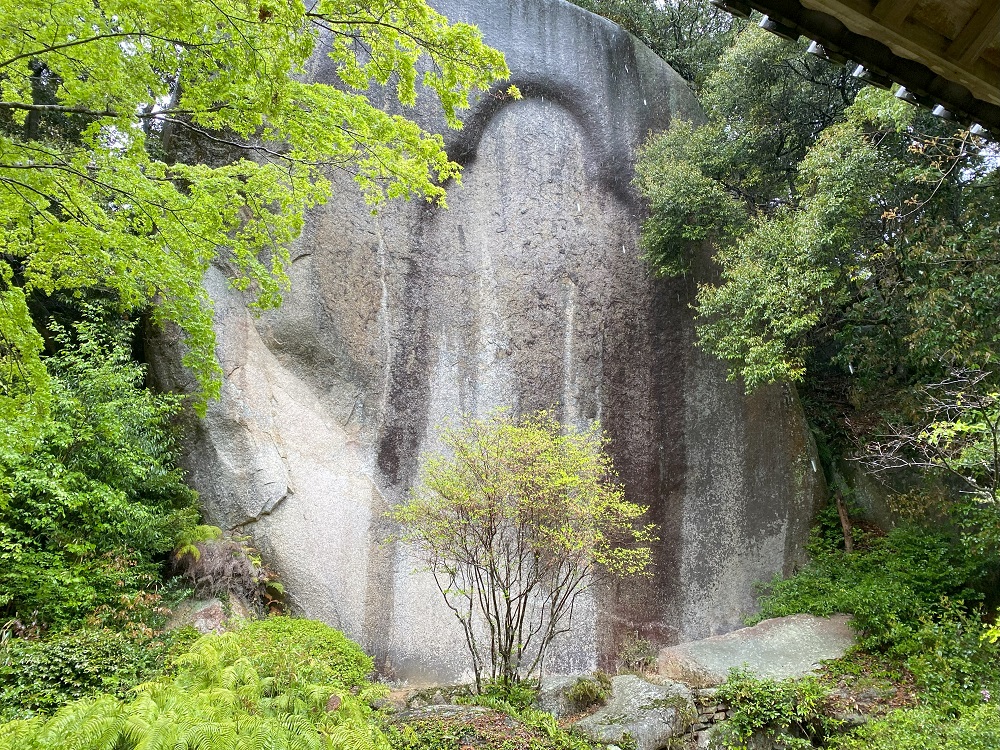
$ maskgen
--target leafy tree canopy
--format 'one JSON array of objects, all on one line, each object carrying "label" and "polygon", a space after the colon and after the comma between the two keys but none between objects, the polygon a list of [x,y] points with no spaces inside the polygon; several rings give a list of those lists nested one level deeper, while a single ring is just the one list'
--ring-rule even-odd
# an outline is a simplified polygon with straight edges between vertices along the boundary
[{"label": "leafy tree canopy", "polygon": [[[304,209],[330,198],[329,169],[349,169],[371,205],[388,198],[419,196],[443,204],[443,182],[459,176],[459,167],[447,158],[441,138],[374,106],[365,94],[372,84],[392,86],[401,105],[414,105],[419,91],[433,92],[450,127],[460,127],[458,116],[473,92],[509,75],[501,54],[485,46],[474,26],[449,23],[420,0],[248,2],[244,0],[187,0],[180,2],[137,0],[30,0],[0,3],[0,442],[15,443],[33,435],[32,423],[50,407],[49,380],[40,358],[44,343],[29,314],[30,297],[60,292],[103,295],[124,311],[152,307],[156,323],[177,323],[187,335],[186,360],[210,398],[219,389],[210,304],[199,282],[212,259],[223,258],[237,288],[247,291],[257,308],[275,305],[286,282],[287,243],[299,233]],[[181,163],[170,157],[170,137],[186,134],[225,144],[237,157],[220,166]],[[305,63],[318,47],[325,51],[340,80],[335,85],[305,82]]]},{"label": "leafy tree canopy", "polygon": [[[751,389],[774,381],[803,381],[814,419],[835,442],[879,468],[912,467],[949,475],[972,492],[964,498],[994,506],[1000,466],[997,366],[1000,258],[997,149],[956,124],[943,122],[874,88],[859,89],[843,69],[805,54],[804,48],[750,27],[740,34],[702,90],[708,123],[680,123],[649,141],[640,155],[635,185],[650,200],[651,214],[644,227],[643,245],[655,272],[667,275],[690,274],[697,280],[696,322],[699,345],[730,363],[730,374]],[[700,261],[705,242],[714,245],[714,268]],[[982,540],[984,514],[972,525]]]}]

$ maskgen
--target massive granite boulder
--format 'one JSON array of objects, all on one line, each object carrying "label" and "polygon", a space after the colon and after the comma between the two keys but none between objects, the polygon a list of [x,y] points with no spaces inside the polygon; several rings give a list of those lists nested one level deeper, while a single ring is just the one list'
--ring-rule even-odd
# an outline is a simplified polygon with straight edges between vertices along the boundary
[{"label": "massive granite boulder", "polygon": [[[581,424],[598,418],[610,434],[613,456],[630,499],[647,504],[662,533],[651,578],[595,589],[549,663],[554,672],[584,671],[611,664],[623,640],[640,635],[658,646],[730,631],[754,605],[752,586],[797,562],[820,486],[807,430],[793,390],[776,386],[746,397],[739,384],[726,382],[725,367],[692,346],[691,281],[653,281],[636,248],[643,208],[630,186],[634,151],[649,131],[702,115],[685,82],[643,45],[611,23],[560,0],[437,0],[433,4],[451,19],[477,23],[490,44],[504,51],[523,101],[483,95],[461,131],[445,133],[450,154],[465,165],[463,183],[450,191],[447,211],[414,202],[389,205],[373,216],[347,176],[336,176],[336,199],[309,214],[305,230],[292,249],[292,289],[281,309],[255,319],[217,270],[205,280],[216,302],[219,356],[225,373],[222,397],[197,426],[186,462],[190,477],[215,523],[248,532],[281,574],[291,602],[300,612],[343,629],[374,654],[387,673],[413,679],[453,679],[468,668],[461,631],[427,575],[400,544],[384,543],[391,530],[383,513],[405,496],[418,473],[422,451],[435,447],[435,426],[447,417],[507,406],[523,411],[553,406],[565,422]],[[153,371],[168,388],[184,385],[176,341],[163,333],[151,343]],[[427,100],[411,114],[433,129],[442,127]],[[319,56],[309,75],[330,82],[334,74]]]}]

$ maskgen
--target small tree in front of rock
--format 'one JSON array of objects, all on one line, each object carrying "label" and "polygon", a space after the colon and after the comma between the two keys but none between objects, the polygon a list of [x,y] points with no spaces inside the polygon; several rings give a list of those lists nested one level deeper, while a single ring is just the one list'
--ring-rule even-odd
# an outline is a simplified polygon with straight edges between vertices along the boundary
[{"label": "small tree in front of rock", "polygon": [[462,625],[479,691],[485,679],[507,686],[541,673],[547,649],[555,637],[570,630],[577,600],[603,572],[615,578],[646,573],[649,566],[656,527],[640,522],[647,508],[627,501],[606,449],[608,441],[596,423],[584,430],[564,427],[545,411],[517,418],[500,411],[484,419],[467,418],[440,431],[446,452],[425,455],[419,483],[392,515],[402,526],[401,540],[411,543],[428,567],[446,603]]}]

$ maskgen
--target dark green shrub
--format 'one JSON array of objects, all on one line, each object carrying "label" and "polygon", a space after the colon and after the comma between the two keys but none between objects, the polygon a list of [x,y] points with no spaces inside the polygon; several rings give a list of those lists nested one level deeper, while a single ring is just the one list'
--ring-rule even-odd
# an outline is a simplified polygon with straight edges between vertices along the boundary
[{"label": "dark green shrub", "polygon": [[772,581],[769,592],[761,601],[760,619],[803,613],[826,616],[834,612],[845,612],[854,615],[853,625],[860,635],[860,646],[870,649],[886,650],[907,637],[919,624],[925,614],[939,611],[942,597],[968,601],[978,596],[973,587],[981,575],[978,564],[965,556],[960,547],[944,535],[914,527],[899,527],[884,537],[868,535],[859,540],[858,551],[848,555],[837,547],[835,534],[815,533],[810,545],[810,563],[789,579]]},{"label": "dark green shrub", "polygon": [[835,535],[830,526],[821,524],[810,545],[811,561],[803,570],[787,580],[773,582],[770,594],[762,600],[761,618],[805,612],[824,616],[836,611],[851,613],[861,649],[883,654],[912,673],[926,703],[947,711],[979,700],[979,690],[997,690],[1000,685],[1000,647],[983,637],[984,630],[975,601],[981,596],[974,589],[983,578],[979,563],[964,555],[960,546],[942,534],[914,527],[899,527],[883,537],[861,536],[858,550],[850,555],[836,548]]},{"label": "dark green shrub", "polygon": [[725,683],[718,688],[717,698],[729,705],[733,712],[732,717],[716,730],[725,747],[735,750],[746,750],[751,739],[756,734],[777,741],[779,745],[789,749],[814,747],[814,742],[823,741],[840,723],[824,714],[826,691],[815,678],[779,681],[757,678],[747,670],[732,669]]},{"label": "dark green shrub", "polygon": [[155,394],[143,388],[144,369],[131,360],[131,325],[84,321],[72,331],[58,329],[54,338],[61,349],[46,361],[52,378],[52,402],[48,418],[38,428],[39,439],[33,444],[13,447],[0,440],[0,616],[34,617],[54,627],[77,623],[99,607],[118,607],[122,597],[145,589],[159,577],[161,564],[181,531],[196,522],[195,493],[185,486],[174,462],[177,448],[169,423],[180,407],[178,399]]},{"label": "dark green shrub", "polygon": [[50,713],[68,702],[92,694],[105,693],[122,698],[134,686],[152,678],[163,671],[171,655],[191,644],[198,634],[188,629],[151,637],[134,637],[109,629],[81,629],[57,634],[41,640],[10,639],[0,647],[0,721],[27,717],[40,713]]}]

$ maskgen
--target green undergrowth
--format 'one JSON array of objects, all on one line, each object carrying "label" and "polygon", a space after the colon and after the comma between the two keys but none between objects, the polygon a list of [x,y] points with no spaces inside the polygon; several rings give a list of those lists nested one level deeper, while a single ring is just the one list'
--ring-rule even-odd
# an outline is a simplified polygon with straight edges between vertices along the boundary
[{"label": "green undergrowth", "polygon": [[33,750],[37,748],[71,747],[77,750],[132,750],[151,747],[268,749],[301,748],[359,750],[389,750],[387,739],[375,721],[371,703],[384,695],[385,689],[368,681],[372,660],[342,634],[318,622],[280,617],[249,623],[236,632],[203,636],[173,660],[168,674],[133,688],[123,699],[109,693],[73,701],[51,716],[12,721],[0,727],[0,750]]},{"label": "green undergrowth", "polygon": [[[754,734],[765,734],[791,748],[819,746],[850,750],[983,750],[1000,748],[1000,707],[993,696],[1000,696],[1000,646],[990,635],[984,601],[994,561],[968,554],[961,544],[943,533],[916,526],[902,526],[885,533],[855,529],[855,551],[846,554],[834,508],[821,514],[809,546],[810,562],[790,579],[771,581],[762,599],[759,619],[806,613],[824,616],[837,612],[849,613],[858,636],[857,646],[845,657],[826,664],[821,677],[779,682],[757,679],[744,672],[734,672],[718,694],[731,705],[735,715],[718,736],[725,748],[745,748]],[[870,719],[863,727],[849,731],[830,717],[859,711]]]},{"label": "green undergrowth", "polygon": [[717,729],[717,741],[734,750],[746,750],[756,737],[764,737],[790,750],[810,748],[825,741],[841,725],[825,712],[827,691],[817,678],[777,680],[756,678],[747,670],[733,669],[724,685],[719,687],[716,697],[732,707],[734,715]]},{"label": "green undergrowth", "polygon": [[192,644],[199,634],[189,628],[153,635],[133,635],[108,628],[85,628],[56,634],[43,640],[12,639],[0,647],[0,721],[31,717],[40,714],[47,714],[76,699],[101,693],[123,698],[137,685],[158,676],[168,669],[172,659]]},{"label": "green undergrowth", "polygon": [[1000,747],[1000,705],[992,703],[982,703],[965,709],[957,716],[945,714],[928,708],[922,708],[898,711],[865,726],[848,736],[836,738],[831,746],[837,750],[995,750]]},{"label": "green undergrowth", "polygon": [[885,535],[859,532],[855,551],[849,554],[839,548],[838,530],[834,530],[829,511],[814,533],[809,547],[810,563],[789,579],[773,581],[761,603],[760,619],[802,613],[825,616],[835,612],[849,613],[858,636],[858,650],[882,656],[913,674],[923,702],[947,709],[977,701],[980,690],[1000,693],[1000,646],[984,638],[982,598],[988,563],[966,554],[962,547],[946,535],[915,526],[897,527]]},{"label": "green undergrowth", "polygon": [[145,368],[132,359],[132,337],[136,326],[95,307],[73,325],[50,324],[53,353],[45,359],[51,394],[48,411],[34,426],[33,439],[14,445],[0,440],[0,623],[36,621],[52,631],[81,626],[96,613],[128,610],[159,584],[164,562],[181,534],[197,522],[196,493],[186,486],[176,464],[180,444],[173,423],[181,408],[180,398],[144,389]]}]

